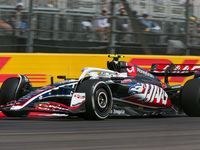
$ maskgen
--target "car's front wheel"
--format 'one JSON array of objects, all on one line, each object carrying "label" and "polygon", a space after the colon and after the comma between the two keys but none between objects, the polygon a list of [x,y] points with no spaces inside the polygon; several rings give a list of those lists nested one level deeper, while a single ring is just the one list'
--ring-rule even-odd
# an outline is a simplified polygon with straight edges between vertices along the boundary
[{"label": "car's front wheel", "polygon": [[[21,93],[23,87],[21,86],[19,86],[20,78],[16,77],[11,77],[13,78],[9,78],[4,81],[1,87],[0,102],[1,105],[5,105],[7,103],[13,100],[17,100],[22,96]],[[22,111],[2,111],[3,114],[9,117],[26,117],[29,113],[30,112]]]},{"label": "car's front wheel", "polygon": [[103,81],[97,80],[87,80],[80,84],[78,88],[77,87],[77,92],[82,92],[86,93],[86,98],[85,107],[86,111],[84,115],[83,114],[84,119],[91,120],[99,120],[106,119],[108,116],[112,108],[113,101],[112,100],[112,95],[110,87]]}]

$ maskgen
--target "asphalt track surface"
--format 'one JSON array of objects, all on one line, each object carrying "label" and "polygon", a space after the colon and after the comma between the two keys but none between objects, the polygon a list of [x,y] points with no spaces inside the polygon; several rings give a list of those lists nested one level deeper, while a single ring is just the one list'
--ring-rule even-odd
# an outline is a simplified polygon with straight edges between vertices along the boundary
[{"label": "asphalt track surface", "polygon": [[0,150],[72,150],[142,150],[200,150],[200,118],[191,117],[183,116],[185,115],[174,117],[176,116],[145,118],[140,117],[132,118],[134,117],[126,118],[109,118],[103,121],[88,121],[78,118],[72,118],[49,116],[34,114],[27,118],[6,118],[0,113],[1,118],[0,121]]}]

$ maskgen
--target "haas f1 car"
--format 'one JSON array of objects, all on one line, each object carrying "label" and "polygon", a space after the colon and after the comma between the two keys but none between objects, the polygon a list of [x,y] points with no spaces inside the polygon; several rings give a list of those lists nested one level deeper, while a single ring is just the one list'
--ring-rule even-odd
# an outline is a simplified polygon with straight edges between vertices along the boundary
[{"label": "haas f1 car", "polygon": [[[57,78],[62,79],[62,81],[54,83],[51,77],[51,84],[43,87],[33,87],[26,76],[22,75],[18,77],[12,77],[5,80],[2,85],[0,96],[0,109],[7,117],[26,117],[31,112],[40,112],[62,114],[66,114],[66,116],[76,116],[91,120],[99,120],[107,118],[109,116],[144,116],[176,114],[184,113],[189,116],[200,116],[200,72],[199,74],[200,65],[196,65],[186,64],[182,65],[170,63],[171,64],[152,64],[150,71],[147,71],[134,64],[123,61],[119,61],[119,58],[123,58],[125,56],[115,55],[108,55],[114,60],[106,62],[108,69],[94,68],[90,67],[82,69],[82,75],[77,79],[67,79],[66,76],[57,76]],[[170,86],[168,79],[169,76],[190,76],[194,75],[193,79],[187,81],[184,86],[178,85]],[[161,82],[158,78],[158,76],[163,76],[165,81]]]}]

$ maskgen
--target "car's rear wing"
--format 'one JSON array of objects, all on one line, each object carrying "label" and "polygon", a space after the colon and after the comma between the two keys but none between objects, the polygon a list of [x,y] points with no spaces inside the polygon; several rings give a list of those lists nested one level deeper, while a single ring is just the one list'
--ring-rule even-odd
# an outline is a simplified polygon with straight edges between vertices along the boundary
[{"label": "car's rear wing", "polygon": [[175,64],[171,63],[169,64],[152,64],[150,71],[150,73],[151,73],[158,76],[165,76],[165,75],[167,71],[168,76],[189,76],[193,75],[198,72],[200,72],[200,65],[192,64]]},{"label": "car's rear wing", "polygon": [[200,65],[192,64],[175,64],[172,63],[168,64],[152,64],[150,71],[151,74],[153,74],[157,76],[164,76],[165,78],[165,83],[169,84],[168,83],[168,76],[184,76],[182,77],[188,76],[195,75],[194,78],[199,78],[200,76]]}]

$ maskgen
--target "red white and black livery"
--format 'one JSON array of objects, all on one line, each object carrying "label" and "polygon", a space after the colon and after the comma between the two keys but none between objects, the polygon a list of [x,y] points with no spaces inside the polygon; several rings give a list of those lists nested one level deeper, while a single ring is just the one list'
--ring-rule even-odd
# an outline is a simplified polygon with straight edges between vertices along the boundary
[{"label": "red white and black livery", "polygon": [[[22,75],[15,77],[9,78],[2,84],[0,96],[0,109],[7,117],[26,117],[31,112],[43,112],[50,113],[65,114],[68,116],[77,116],[82,117],[85,119],[104,119],[109,116],[147,116],[156,115],[185,113],[189,116],[200,116],[200,82],[199,75],[200,65],[193,65],[189,64],[181,65],[171,63],[169,64],[153,64],[150,71],[147,71],[135,65],[128,62],[118,60],[119,58],[123,58],[123,56],[117,55],[108,55],[114,59],[110,62],[107,62],[108,69],[94,68],[89,67],[82,69],[82,73],[79,79],[68,79],[64,76],[58,76],[59,79],[64,79],[64,81],[54,83],[51,77],[51,84],[43,87],[33,87],[26,76]],[[179,85],[171,86],[168,82],[168,76],[190,76],[194,74],[194,79],[187,81],[184,86]],[[157,76],[164,76],[165,82],[160,81]]]}]

